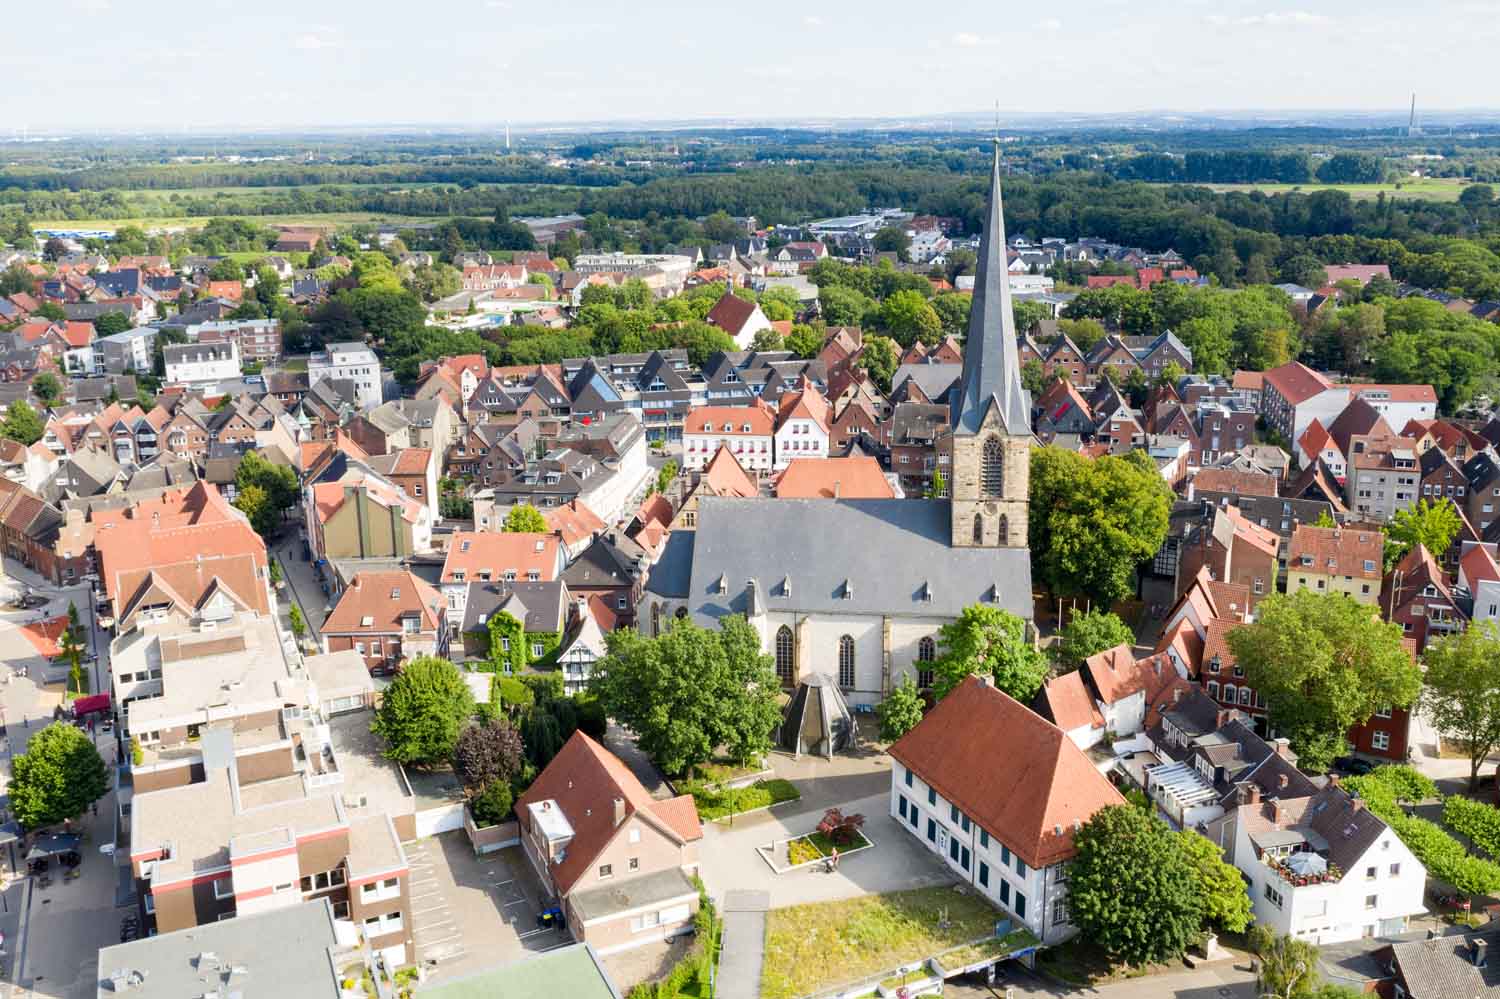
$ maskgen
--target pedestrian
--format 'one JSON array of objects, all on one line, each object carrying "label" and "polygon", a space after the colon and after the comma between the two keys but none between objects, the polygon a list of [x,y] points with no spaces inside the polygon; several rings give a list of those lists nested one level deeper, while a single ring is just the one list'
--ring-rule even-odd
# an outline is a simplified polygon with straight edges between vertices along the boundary
[{"label": "pedestrian", "polygon": [[834,846],[831,857],[833,869],[837,870],[839,863],[840,856],[838,848]]}]

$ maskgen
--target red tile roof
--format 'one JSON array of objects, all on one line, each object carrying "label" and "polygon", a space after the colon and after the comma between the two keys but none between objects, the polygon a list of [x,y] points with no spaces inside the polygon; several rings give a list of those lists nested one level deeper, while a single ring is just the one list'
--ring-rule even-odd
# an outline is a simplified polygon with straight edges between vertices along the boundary
[{"label": "red tile roof", "polygon": [[759,490],[755,481],[733,455],[727,447],[721,447],[707,465],[700,480],[700,485],[706,486],[712,495],[750,498],[759,495]]},{"label": "red tile roof", "polygon": [[549,528],[560,534],[565,545],[571,546],[579,543],[606,529],[608,525],[604,522],[585,504],[580,500],[576,499],[565,504],[545,510],[543,515]]},{"label": "red tile roof", "polygon": [[775,486],[775,494],[778,498],[801,499],[824,498],[862,499],[892,499],[895,495],[876,458],[865,456],[793,459],[778,477]]},{"label": "red tile roof", "polygon": [[[706,406],[691,408],[684,418],[683,432],[690,435],[705,434],[721,437],[736,438],[754,436],[772,436],[774,415],[766,404],[758,402],[749,406]],[[705,424],[709,426],[708,430],[704,429]]]},{"label": "red tile roof", "polygon": [[830,427],[828,402],[816,388],[809,386],[801,391],[784,394],[780,401],[776,422],[778,430],[790,419],[809,419],[818,425],[825,433]]},{"label": "red tile roof", "polygon": [[1062,730],[996,688],[971,675],[944,698],[917,725],[890,748],[889,753],[1033,867],[1038,869],[1073,857],[1075,823],[1081,824],[1102,808],[1123,803],[1124,799]]},{"label": "red tile roof", "polygon": [[1375,277],[1379,276],[1389,280],[1391,276],[1388,264],[1344,264],[1342,265],[1329,265],[1325,268],[1326,272],[1326,281],[1328,285],[1333,285],[1342,280],[1354,280],[1363,286]]},{"label": "red tile roof", "polygon": [[724,330],[732,336],[738,336],[752,316],[758,311],[758,304],[742,299],[730,292],[726,292],[706,315],[707,322]]},{"label": "red tile roof", "polygon": [[517,579],[525,580],[532,571],[539,573],[540,580],[547,581],[557,578],[560,542],[556,535],[537,533],[454,532],[446,557],[441,578],[443,583],[454,582],[454,571],[462,571],[466,582],[479,581],[481,571],[489,571],[493,580],[500,581],[506,572],[515,572]]},{"label": "red tile roof", "polygon": [[1208,491],[1228,493],[1237,495],[1271,497],[1277,496],[1277,479],[1273,476],[1265,473],[1217,467],[1207,467],[1199,470],[1191,480],[1195,491]]},{"label": "red tile roof", "polygon": [[1331,384],[1326,377],[1298,362],[1294,361],[1264,373],[1264,384],[1275,389],[1289,404],[1296,405],[1330,388]]},{"label": "red tile roof", "polygon": [[1277,533],[1254,522],[1243,516],[1235,506],[1228,506],[1225,511],[1234,527],[1236,539],[1244,540],[1262,552],[1276,558],[1278,554],[1280,539]]},{"label": "red tile roof", "polygon": [[1056,725],[1067,733],[1085,727],[1101,728],[1106,724],[1083,680],[1082,673],[1076,670],[1049,680],[1044,687],[1043,694],[1048,712]]},{"label": "red tile roof", "polygon": [[432,633],[438,629],[447,605],[444,598],[434,587],[408,571],[366,571],[357,573],[323,623],[322,633],[348,634],[393,633],[403,632],[403,620],[412,615],[419,619],[419,632]]},{"label": "red tile roof", "polygon": [[1466,584],[1472,590],[1477,583],[1484,581],[1500,581],[1500,567],[1487,545],[1479,544],[1467,549],[1460,561],[1460,571]]},{"label": "red tile roof", "polygon": [[1258,392],[1263,388],[1264,372],[1256,371],[1236,370],[1233,375],[1232,387],[1237,390]]},{"label": "red tile roof", "polygon": [[[1356,530],[1349,528],[1322,528],[1300,523],[1295,529],[1288,550],[1288,571],[1322,575],[1345,575],[1361,579],[1380,580],[1382,573],[1384,534],[1378,530]],[[1311,560],[1309,564],[1303,564],[1304,556]]]},{"label": "red tile roof", "polygon": [[1431,385],[1420,384],[1353,383],[1348,386],[1351,392],[1362,395],[1383,394],[1390,402],[1429,403],[1436,404],[1437,400],[1435,390]]},{"label": "red tile roof", "polygon": [[530,833],[530,805],[545,803],[561,810],[574,832],[561,863],[551,864],[552,878],[565,897],[594,866],[594,861],[614,838],[617,830],[614,801],[623,800],[625,818],[637,815],[671,841],[682,845],[702,838],[702,828],[692,797],[685,795],[665,801],[655,802],[623,761],[578,730],[518,800],[514,809],[524,831]]}]

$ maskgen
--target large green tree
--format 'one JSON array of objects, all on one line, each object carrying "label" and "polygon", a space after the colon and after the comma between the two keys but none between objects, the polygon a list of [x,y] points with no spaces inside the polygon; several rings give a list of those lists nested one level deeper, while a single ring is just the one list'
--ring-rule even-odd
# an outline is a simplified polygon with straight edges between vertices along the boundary
[{"label": "large green tree", "polygon": [[1164,822],[1142,809],[1126,804],[1109,806],[1095,813],[1074,836],[1077,852],[1069,871],[1069,903],[1072,919],[1086,937],[1112,955],[1136,965],[1177,958],[1199,935],[1206,911],[1202,883],[1179,838]]},{"label": "large green tree", "polygon": [[34,408],[23,400],[18,399],[8,407],[5,418],[0,424],[0,436],[14,440],[24,445],[30,446],[42,437],[45,430],[44,424]]},{"label": "large green tree", "polygon": [[1393,566],[1417,544],[1423,545],[1434,558],[1441,558],[1448,550],[1461,527],[1460,515],[1452,502],[1446,499],[1422,499],[1412,506],[1396,512],[1386,531],[1385,561],[1387,570]]},{"label": "large green tree", "polygon": [[943,698],[970,675],[993,675],[997,687],[1022,703],[1028,703],[1045,680],[1047,669],[1045,657],[1027,637],[1025,622],[1015,614],[987,604],[974,604],[965,608],[956,620],[942,626],[939,633],[937,658],[933,663],[935,695]]},{"label": "large green tree", "polygon": [[62,386],[57,376],[47,370],[33,377],[31,385],[31,391],[45,407],[51,407],[62,394]]},{"label": "large green tree", "polygon": [[1060,641],[1057,647],[1058,658],[1064,668],[1070,669],[1078,667],[1088,657],[1121,644],[1134,645],[1135,635],[1128,625],[1116,615],[1098,608],[1094,608],[1081,613],[1074,614],[1060,632]]},{"label": "large green tree", "polygon": [[277,522],[298,501],[298,482],[296,474],[290,467],[271,462],[254,450],[244,455],[236,472],[236,490],[243,490],[252,486],[260,488],[265,494],[268,507],[273,511]]},{"label": "large green tree", "polygon": [[264,538],[274,531],[279,523],[279,514],[271,504],[265,490],[258,486],[251,485],[238,490],[233,506],[245,514],[254,530]]},{"label": "large green tree", "polygon": [[1202,893],[1205,921],[1221,929],[1236,933],[1243,932],[1252,920],[1252,903],[1243,877],[1237,868],[1225,861],[1219,848],[1210,840],[1192,828],[1177,832],[1183,853],[1191,866]]},{"label": "large green tree", "polygon": [[909,346],[917,340],[929,345],[937,343],[943,335],[942,320],[924,295],[914,290],[902,290],[894,293],[884,300],[880,308],[880,321],[883,327],[896,340],[904,346]]},{"label": "large green tree", "polygon": [[883,393],[892,389],[892,379],[899,364],[900,356],[899,344],[887,337],[867,334],[864,339],[862,348],[855,359],[855,366],[867,373]]},{"label": "large green tree", "polygon": [[548,527],[544,515],[534,506],[524,503],[513,505],[504,519],[502,526],[503,532],[518,533],[547,533]]},{"label": "large green tree", "polygon": [[913,681],[908,674],[876,708],[881,740],[893,742],[912,729],[923,719],[924,702]]},{"label": "large green tree", "polygon": [[1463,632],[1448,636],[1428,646],[1424,653],[1425,679],[1422,701],[1435,728],[1461,745],[1470,759],[1470,791],[1477,789],[1480,766],[1500,744],[1500,631],[1493,622],[1474,623]]},{"label": "large green tree", "polygon": [[401,763],[433,764],[451,759],[461,731],[475,712],[475,702],[467,684],[453,663],[436,657],[419,656],[407,663],[384,693],[371,730],[386,741],[386,757]]},{"label": "large green tree", "polygon": [[610,716],[636,733],[641,747],[668,773],[679,774],[706,760],[721,746],[734,759],[747,762],[770,749],[771,733],[780,719],[778,683],[771,658],[760,651],[759,636],[741,616],[724,617],[718,630],[703,628],[683,619],[655,639],[628,628],[607,635],[608,654],[595,665],[589,687]]},{"label": "large green tree", "polygon": [[1166,536],[1172,493],[1145,452],[1091,459],[1077,453],[1050,446],[1032,450],[1030,486],[1030,545],[1035,575],[1055,594],[1085,596],[1106,606],[1133,593],[1137,567],[1156,554]]},{"label": "large green tree", "polygon": [[81,730],[70,724],[56,722],[36,732],[29,740],[26,753],[14,759],[9,790],[11,805],[17,818],[26,829],[33,830],[78,817],[108,790],[108,770],[92,740]]},{"label": "large green tree", "polygon": [[1369,607],[1339,593],[1319,593],[1304,589],[1289,595],[1270,595],[1258,605],[1256,622],[1230,630],[1227,640],[1247,680],[1267,702],[1272,727],[1288,736],[1304,768],[1322,770],[1345,748],[1347,732],[1383,708],[1411,706],[1421,688],[1421,674],[1403,644],[1400,626],[1380,620]]}]

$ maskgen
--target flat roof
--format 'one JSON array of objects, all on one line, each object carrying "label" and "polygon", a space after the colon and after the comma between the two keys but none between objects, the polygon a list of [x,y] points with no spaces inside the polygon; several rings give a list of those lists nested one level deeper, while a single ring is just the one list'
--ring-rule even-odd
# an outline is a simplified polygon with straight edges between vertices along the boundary
[{"label": "flat roof", "polygon": [[416,995],[429,999],[488,999],[503,995],[509,999],[548,999],[565,996],[569,999],[620,999],[620,994],[610,979],[597,955],[587,943],[562,947],[506,965],[477,972],[467,976],[416,990]]},{"label": "flat roof", "polygon": [[575,891],[568,896],[571,906],[583,921],[603,918],[696,895],[697,889],[679,867],[672,867],[665,870],[622,880],[615,881],[582,891]]},{"label": "flat roof", "polygon": [[330,903],[322,899],[264,912],[100,948],[97,959],[97,995],[102,999],[125,997],[200,996],[209,993],[238,995],[244,999],[337,999],[340,993],[330,950],[337,945]]}]

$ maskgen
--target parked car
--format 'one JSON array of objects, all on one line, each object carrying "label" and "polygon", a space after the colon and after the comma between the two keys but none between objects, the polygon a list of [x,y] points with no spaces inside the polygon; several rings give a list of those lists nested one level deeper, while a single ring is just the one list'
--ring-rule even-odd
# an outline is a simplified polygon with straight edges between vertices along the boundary
[{"label": "parked car", "polygon": [[1376,765],[1365,760],[1351,756],[1339,757],[1333,761],[1332,770],[1342,775],[1357,776],[1368,774],[1374,770]]}]

